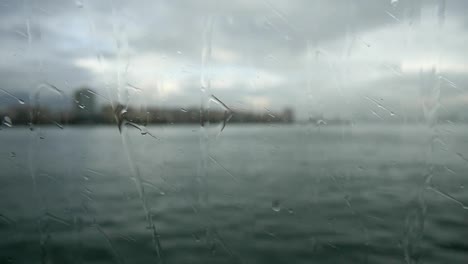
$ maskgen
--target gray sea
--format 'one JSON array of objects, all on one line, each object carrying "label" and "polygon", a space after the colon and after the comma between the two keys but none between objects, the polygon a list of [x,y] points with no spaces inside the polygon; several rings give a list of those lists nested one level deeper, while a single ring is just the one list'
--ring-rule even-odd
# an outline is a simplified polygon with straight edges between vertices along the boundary
[{"label": "gray sea", "polygon": [[197,126],[149,126],[149,135],[129,127],[120,134],[116,126],[41,127],[31,131],[25,127],[4,127],[0,132],[0,263],[419,263],[468,263],[468,211],[464,206],[468,202],[468,142],[468,125],[447,125],[432,127],[421,125],[379,125],[357,124],[352,126],[296,124],[292,125],[229,125],[220,133],[219,126],[202,130]]}]

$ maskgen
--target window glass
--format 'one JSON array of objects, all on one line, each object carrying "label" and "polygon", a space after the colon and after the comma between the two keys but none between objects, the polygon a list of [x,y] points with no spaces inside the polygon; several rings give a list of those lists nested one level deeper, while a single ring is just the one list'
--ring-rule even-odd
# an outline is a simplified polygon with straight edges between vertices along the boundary
[{"label": "window glass", "polygon": [[200,0],[75,0],[0,0],[0,263],[467,263],[468,171],[468,17],[468,1],[458,0],[295,0]]}]

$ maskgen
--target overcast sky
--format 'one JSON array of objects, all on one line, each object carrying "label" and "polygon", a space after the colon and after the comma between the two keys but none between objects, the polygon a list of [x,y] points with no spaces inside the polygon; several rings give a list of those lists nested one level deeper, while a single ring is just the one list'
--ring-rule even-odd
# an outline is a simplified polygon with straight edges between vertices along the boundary
[{"label": "overcast sky", "polygon": [[[27,101],[30,96],[37,96],[45,104],[52,104],[60,96],[51,89],[37,88],[46,82],[69,94],[78,87],[88,86],[111,100],[134,105],[187,107],[200,105],[203,85],[207,94],[213,94],[234,110],[280,110],[286,107],[294,108],[299,118],[322,116],[326,118],[338,117],[349,118],[366,117],[388,119],[423,113],[430,119],[432,113],[467,112],[468,98],[468,48],[468,0],[402,0],[398,1],[358,0],[283,0],[239,0],[235,1],[213,0],[74,1],[58,0],[26,1],[0,0],[0,88]],[[0,91],[0,105],[18,103],[12,97]]]}]

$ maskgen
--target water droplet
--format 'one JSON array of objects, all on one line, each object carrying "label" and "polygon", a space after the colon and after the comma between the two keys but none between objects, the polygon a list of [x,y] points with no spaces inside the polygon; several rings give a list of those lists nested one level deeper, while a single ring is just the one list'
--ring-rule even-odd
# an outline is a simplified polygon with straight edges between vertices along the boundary
[{"label": "water droplet", "polygon": [[292,208],[289,208],[288,211],[289,214],[294,214],[294,212]]},{"label": "water droplet", "polygon": [[323,120],[319,119],[321,120],[317,120],[316,125],[319,126],[323,126],[328,124]]},{"label": "water droplet", "polygon": [[141,135],[147,135],[148,133],[147,129],[146,128],[142,128],[144,129],[141,129]]},{"label": "water droplet", "polygon": [[5,90],[0,88],[0,91],[17,100],[19,104],[23,104],[21,105],[25,104],[24,100],[21,99],[15,96],[9,92]]},{"label": "water droplet", "polygon": [[181,51],[177,51],[177,55],[178,53],[179,55],[183,53]]},{"label": "water droplet", "polygon": [[395,7],[398,5],[399,0],[391,0],[391,5]]},{"label": "water droplet", "polygon": [[9,118],[11,117],[5,116],[4,115],[3,124],[8,127],[12,127],[13,125],[12,120]]},{"label": "water droplet", "polygon": [[138,129],[140,131],[141,135],[148,135],[155,139],[159,139],[158,138],[148,131],[148,130],[145,126],[139,125],[135,123],[125,120],[123,120],[121,124],[120,126],[119,124],[119,128],[121,131],[121,126],[125,125],[128,126]]},{"label": "water droplet", "polygon": [[143,90],[143,89],[129,83],[127,83],[127,86],[136,92],[142,92]]},{"label": "water droplet", "polygon": [[196,233],[194,233],[193,236],[196,242],[200,242],[201,241],[200,236]]},{"label": "water droplet", "polygon": [[15,158],[16,157],[16,153],[15,152],[11,152],[10,155],[11,158]]},{"label": "water droplet", "polygon": [[[216,104],[222,109],[224,113],[220,131],[219,130],[218,135],[223,131],[226,126],[226,125],[232,117],[233,116],[233,112],[227,105],[214,95],[212,94],[208,102],[208,108],[210,108],[209,104],[212,102]],[[210,118],[209,116],[205,116],[203,115],[201,119],[201,126],[204,126],[206,121]]]},{"label": "water droplet", "polygon": [[189,111],[188,110],[184,108],[180,108],[180,112],[181,111],[185,113]]},{"label": "water droplet", "polygon": [[64,128],[63,125],[55,121],[52,122],[59,128],[62,129]]},{"label": "water droplet", "polygon": [[468,158],[466,157],[461,153],[456,153],[457,155],[458,156],[465,161],[468,162]]},{"label": "water droplet", "polygon": [[275,118],[277,117],[273,114],[271,112],[268,108],[264,107],[264,108],[267,112],[268,116],[270,116],[271,118]]},{"label": "water droplet", "polygon": [[93,194],[93,191],[88,188],[85,187],[84,189],[84,193],[85,192],[89,194]]},{"label": "water droplet", "polygon": [[280,212],[281,210],[280,201],[278,200],[273,200],[272,203],[272,210],[276,212]]},{"label": "water droplet", "polygon": [[398,22],[401,22],[400,19],[390,12],[386,11],[384,12],[393,19]]}]

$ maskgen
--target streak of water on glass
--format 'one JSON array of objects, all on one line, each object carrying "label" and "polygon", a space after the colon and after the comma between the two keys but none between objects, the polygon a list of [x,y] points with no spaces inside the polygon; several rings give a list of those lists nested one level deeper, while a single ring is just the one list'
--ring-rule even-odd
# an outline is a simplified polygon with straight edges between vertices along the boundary
[{"label": "streak of water on glass", "polygon": [[14,98],[19,104],[23,105],[25,104],[24,100],[21,99],[12,94],[6,90],[5,90],[1,88],[0,87],[0,91],[6,94],[12,98]]},{"label": "streak of water on glass", "polygon": [[13,128],[13,123],[10,117],[8,116],[4,116],[3,121],[2,120],[3,125],[4,125],[11,128],[12,126]]},{"label": "streak of water on glass", "polygon": [[462,207],[462,209],[468,210],[468,205],[466,205],[461,201],[460,201],[449,194],[439,189],[438,188],[433,186],[429,186],[428,189],[431,190],[445,198],[446,198],[454,202]]}]

